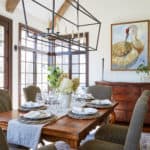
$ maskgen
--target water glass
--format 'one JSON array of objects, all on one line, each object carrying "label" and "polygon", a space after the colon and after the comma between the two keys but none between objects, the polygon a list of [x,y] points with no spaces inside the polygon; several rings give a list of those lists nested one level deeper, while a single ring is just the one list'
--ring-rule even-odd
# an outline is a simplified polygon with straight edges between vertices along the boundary
[{"label": "water glass", "polygon": [[41,93],[36,93],[36,99],[35,97],[36,102],[40,103],[39,104],[43,103],[43,101]]}]

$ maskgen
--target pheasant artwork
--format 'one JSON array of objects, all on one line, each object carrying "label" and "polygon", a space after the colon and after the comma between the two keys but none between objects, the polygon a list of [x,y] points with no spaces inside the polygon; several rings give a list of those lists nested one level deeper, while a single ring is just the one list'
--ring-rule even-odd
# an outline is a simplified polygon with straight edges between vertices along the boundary
[{"label": "pheasant artwork", "polygon": [[136,24],[132,24],[124,28],[124,40],[121,40],[113,43],[112,46],[112,62],[113,66],[114,66],[119,69],[127,69],[131,67],[132,67],[132,65],[136,63],[139,58],[139,56],[143,53],[145,46],[144,47],[145,42],[141,39],[141,36],[139,36],[138,31],[139,28],[138,27]]}]

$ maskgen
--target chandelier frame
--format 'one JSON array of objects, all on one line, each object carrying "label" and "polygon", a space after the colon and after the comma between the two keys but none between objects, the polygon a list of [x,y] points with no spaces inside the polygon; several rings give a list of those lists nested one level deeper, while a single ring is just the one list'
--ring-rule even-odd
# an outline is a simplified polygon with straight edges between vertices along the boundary
[{"label": "chandelier frame", "polygon": [[[60,43],[60,41],[74,45],[79,47],[79,51],[82,48],[87,50],[88,51],[96,51],[98,48],[100,33],[101,26],[101,22],[95,17],[86,9],[79,3],[79,0],[67,0],[65,1],[71,5],[69,6],[71,6],[77,10],[77,20],[78,21],[74,22],[59,14],[55,11],[55,0],[53,0],[53,8],[51,9],[41,3],[36,0],[31,0],[32,2],[41,7],[52,13],[52,24],[51,28],[46,28],[47,32],[44,33],[44,32],[36,34],[37,35],[31,36],[29,33],[29,27],[27,15],[26,11],[25,0],[22,0],[23,11],[25,23],[25,27],[26,33],[28,37],[40,40],[40,39],[37,38],[40,36],[44,38],[49,39],[44,41],[53,44],[55,40],[56,41],[55,44],[57,46],[62,46]],[[80,28],[84,27],[89,26],[97,25],[98,27],[97,33],[96,44],[94,47],[86,44],[84,43],[80,43],[80,41],[79,40],[75,40],[76,36],[72,37],[70,33],[70,36],[62,35],[58,32],[55,32],[55,16],[57,16],[69,23],[77,28],[77,31],[80,31]],[[80,25],[79,18],[79,12],[83,14],[90,19],[91,19],[92,22],[91,23],[81,24]],[[85,34],[81,32],[80,33],[76,33],[83,36]]]}]

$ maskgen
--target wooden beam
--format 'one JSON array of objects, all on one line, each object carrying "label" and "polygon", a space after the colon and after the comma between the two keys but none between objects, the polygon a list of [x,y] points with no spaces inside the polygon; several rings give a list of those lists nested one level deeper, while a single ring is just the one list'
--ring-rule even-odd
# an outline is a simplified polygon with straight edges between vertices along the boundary
[{"label": "wooden beam", "polygon": [[6,11],[11,12],[13,12],[17,6],[20,1],[21,0],[6,0]]},{"label": "wooden beam", "polygon": [[[63,16],[70,6],[70,3],[69,3],[65,0],[61,7],[60,8],[57,12],[59,15]],[[55,15],[54,20],[54,27],[56,27],[56,25],[61,19],[61,17],[57,15]],[[49,27],[52,28],[52,21],[50,21]]]}]

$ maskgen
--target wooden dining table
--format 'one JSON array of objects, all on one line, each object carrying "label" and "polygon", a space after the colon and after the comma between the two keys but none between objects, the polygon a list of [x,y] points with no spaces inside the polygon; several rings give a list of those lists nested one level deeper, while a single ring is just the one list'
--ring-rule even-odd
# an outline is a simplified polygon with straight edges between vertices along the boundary
[{"label": "wooden dining table", "polygon": [[[70,117],[66,115],[51,123],[43,127],[41,136],[44,138],[44,136],[47,140],[51,141],[55,141],[62,140],[70,144],[71,148],[76,149],[78,149],[79,146],[81,141],[82,140],[88,135],[90,131],[96,127],[96,126],[101,124],[109,115],[111,113],[115,110],[114,109],[118,104],[117,102],[113,102],[112,107],[107,108],[103,109],[98,109],[101,115],[93,119],[75,119]],[[4,129],[2,130],[7,130],[8,122],[9,120],[17,118],[21,115],[24,114],[18,110],[12,110],[12,111],[0,113],[0,127]]]}]

